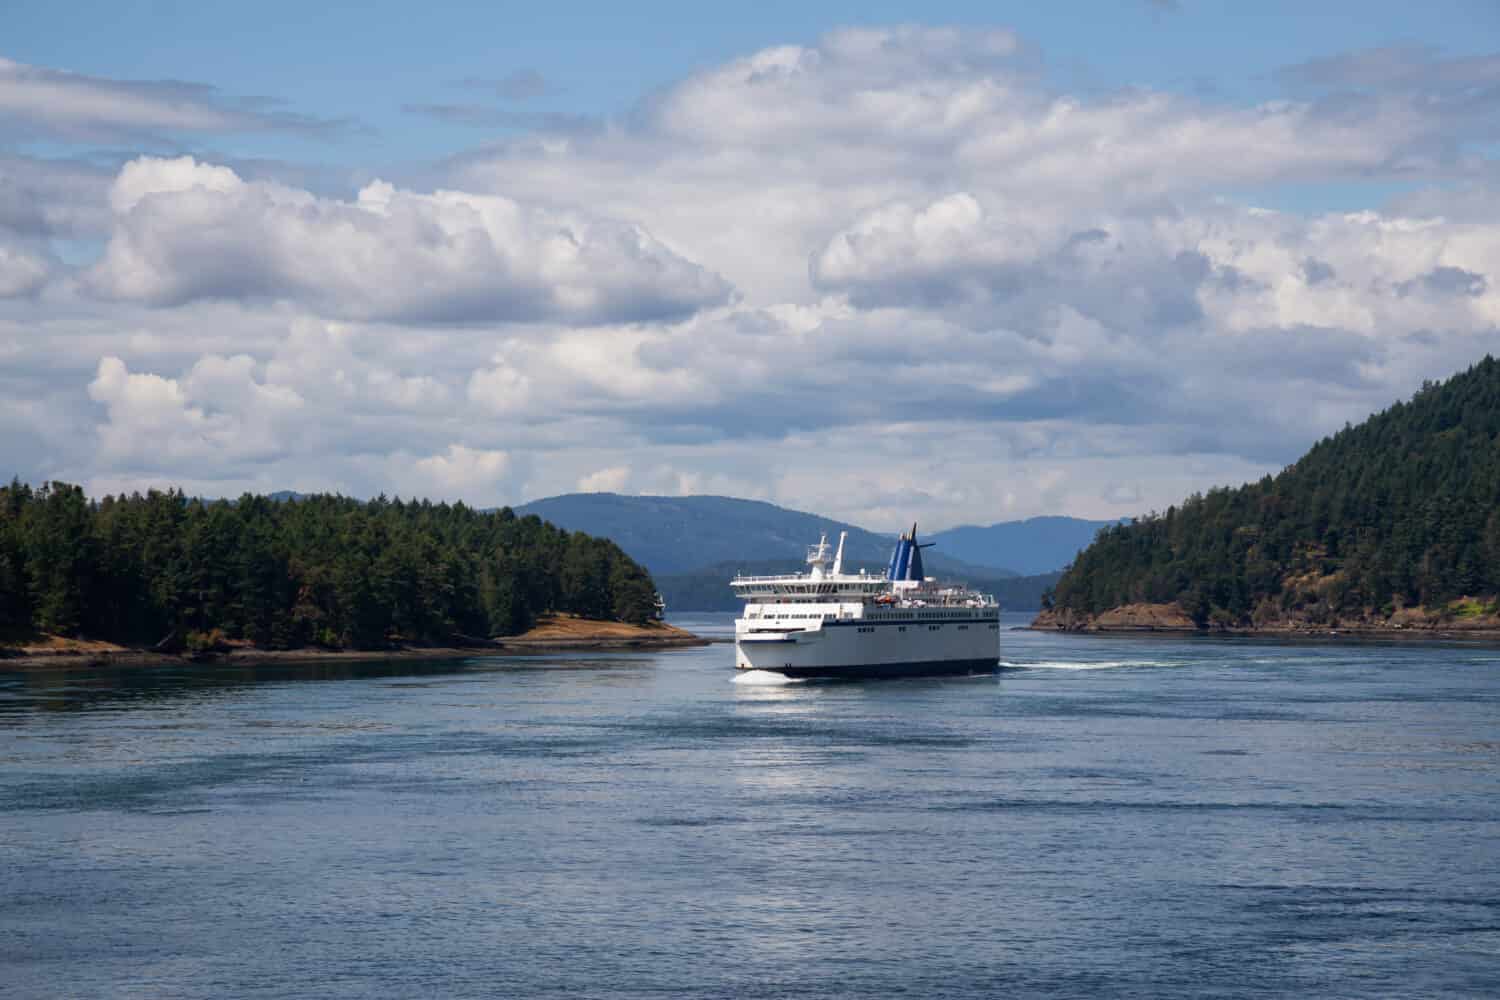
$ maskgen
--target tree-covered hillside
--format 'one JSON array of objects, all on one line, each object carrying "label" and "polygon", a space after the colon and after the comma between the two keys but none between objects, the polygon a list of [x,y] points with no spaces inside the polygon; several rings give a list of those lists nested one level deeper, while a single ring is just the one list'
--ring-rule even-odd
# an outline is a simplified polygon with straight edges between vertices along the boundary
[{"label": "tree-covered hillside", "polygon": [[[1280,474],[1236,489],[1219,488],[1136,522],[1106,529],[1076,560],[1058,583],[1053,600],[1058,610],[1087,616],[1132,603],[1178,603],[1198,624],[1257,625],[1291,616],[1317,623],[1385,617],[1400,607],[1442,608],[1462,597],[1493,599],[1500,591],[1500,362],[1490,357],[1442,384],[1427,384],[1411,399],[1324,440]],[[1457,613],[1479,613],[1485,601],[1469,601]]]},{"label": "tree-covered hillside", "polygon": [[249,494],[234,502],[202,502],[173,491],[89,501],[78,487],[54,482],[37,489],[15,482],[0,489],[0,633],[15,636],[39,631],[135,644],[200,644],[208,636],[247,640],[271,648],[323,645],[371,648],[396,640],[445,641],[460,636],[508,635],[523,631],[545,610],[642,623],[652,615],[654,586],[647,573],[612,543],[504,510],[486,514],[458,505],[313,496],[280,502]]}]

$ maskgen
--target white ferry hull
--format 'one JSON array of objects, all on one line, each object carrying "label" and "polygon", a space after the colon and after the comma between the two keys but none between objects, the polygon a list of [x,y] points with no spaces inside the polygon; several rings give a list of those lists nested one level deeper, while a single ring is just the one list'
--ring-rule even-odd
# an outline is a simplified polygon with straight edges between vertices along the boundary
[{"label": "white ferry hull", "polygon": [[736,667],[742,670],[764,670],[792,677],[886,677],[991,672],[998,668],[999,652],[998,614],[959,621],[888,620],[876,621],[855,619],[820,623],[819,627],[783,633],[751,630],[755,622],[741,618],[736,624]]}]

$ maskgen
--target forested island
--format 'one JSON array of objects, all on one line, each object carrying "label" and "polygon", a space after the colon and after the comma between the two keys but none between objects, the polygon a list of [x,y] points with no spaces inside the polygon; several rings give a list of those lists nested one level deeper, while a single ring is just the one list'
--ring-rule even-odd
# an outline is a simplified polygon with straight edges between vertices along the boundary
[{"label": "forested island", "polygon": [[1368,630],[1500,630],[1500,391],[1500,363],[1490,357],[1443,383],[1427,383],[1414,397],[1317,443],[1305,456],[1279,474],[1241,487],[1216,489],[1134,522],[1104,529],[1068,568],[1049,595],[1036,627],[1077,629]]},{"label": "forested island", "polygon": [[403,644],[461,645],[524,633],[545,613],[647,626],[655,615],[654,585],[648,573],[610,541],[560,529],[534,516],[518,517],[511,511],[483,512],[458,504],[316,495],[280,500],[247,494],[234,501],[203,501],[172,491],[88,499],[79,487],[53,481],[37,488],[16,481],[0,488],[0,636],[13,646],[39,636],[77,637],[170,652],[204,652],[244,643],[263,650],[377,650]]}]

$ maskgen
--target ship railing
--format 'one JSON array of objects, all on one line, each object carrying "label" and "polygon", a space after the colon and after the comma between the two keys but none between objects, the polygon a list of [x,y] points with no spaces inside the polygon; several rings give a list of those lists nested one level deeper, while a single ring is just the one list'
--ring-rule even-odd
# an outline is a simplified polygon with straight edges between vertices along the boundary
[{"label": "ship railing", "polygon": [[927,595],[907,597],[898,602],[901,607],[928,607],[945,608],[982,607],[998,603],[992,595],[973,592],[966,592],[962,594],[946,595]]},{"label": "ship railing", "polygon": [[812,580],[807,574],[799,573],[778,575],[736,575],[731,582],[732,584],[797,582],[827,584],[835,584],[846,583],[850,584],[884,582],[884,578],[876,575],[843,574],[839,576],[826,576],[819,580]]}]

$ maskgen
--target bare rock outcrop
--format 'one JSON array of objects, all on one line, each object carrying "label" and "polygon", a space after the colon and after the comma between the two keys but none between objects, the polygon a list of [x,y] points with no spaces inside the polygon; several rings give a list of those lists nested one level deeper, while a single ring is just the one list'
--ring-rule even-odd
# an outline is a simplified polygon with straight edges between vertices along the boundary
[{"label": "bare rock outcrop", "polygon": [[1085,614],[1068,609],[1044,610],[1032,623],[1032,628],[1068,631],[1192,631],[1198,627],[1182,608],[1176,603],[1164,604],[1137,603],[1121,606],[1096,615]]}]

